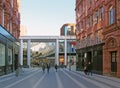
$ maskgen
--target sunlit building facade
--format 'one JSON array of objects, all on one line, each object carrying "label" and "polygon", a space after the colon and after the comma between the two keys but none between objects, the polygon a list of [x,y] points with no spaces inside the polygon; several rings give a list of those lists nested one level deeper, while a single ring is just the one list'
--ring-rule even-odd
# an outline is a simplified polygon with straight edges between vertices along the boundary
[{"label": "sunlit building facade", "polygon": [[78,66],[80,69],[84,67],[84,63],[88,63],[89,61],[93,63],[93,72],[106,75],[110,75],[120,77],[120,58],[119,60],[120,52],[120,13],[119,9],[120,0],[76,0],[76,9],[75,7],[76,15],[76,27],[77,49],[76,49],[78,56]]},{"label": "sunlit building facade", "polygon": [[20,35],[20,0],[0,0],[0,75],[8,74],[9,73],[13,71],[17,68],[18,62],[17,64],[18,60],[18,39]]},{"label": "sunlit building facade", "polygon": [[20,36],[24,36],[27,35],[27,31],[26,26],[22,25],[20,27]]},{"label": "sunlit building facade", "polygon": [[[67,66],[71,65],[72,69],[72,70],[76,70],[76,53],[75,49],[76,41],[74,40],[68,40],[67,43]],[[74,23],[66,23],[65,25],[64,23],[60,29],[60,36],[69,36],[70,37],[75,36],[76,24]],[[63,52],[65,51],[64,48],[64,41],[60,40],[62,41],[59,41],[59,50],[60,54],[59,59],[60,64],[64,64],[64,56]]]},{"label": "sunlit building facade", "polygon": [[76,24],[74,23],[66,23],[68,24],[64,24],[61,28],[60,31],[60,35],[63,36],[70,36],[71,34],[71,36],[74,35],[75,35]]}]

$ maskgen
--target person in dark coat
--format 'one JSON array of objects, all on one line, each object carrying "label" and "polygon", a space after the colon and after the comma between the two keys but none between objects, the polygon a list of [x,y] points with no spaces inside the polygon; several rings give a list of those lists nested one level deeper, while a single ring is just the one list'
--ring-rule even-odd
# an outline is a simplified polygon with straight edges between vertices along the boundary
[{"label": "person in dark coat", "polygon": [[57,73],[57,64],[55,64],[55,69]]},{"label": "person in dark coat", "polygon": [[50,65],[51,64],[47,64],[47,71],[49,74]]},{"label": "person in dark coat", "polygon": [[87,67],[88,71],[88,75],[91,75],[92,77],[92,64],[89,60]]},{"label": "person in dark coat", "polygon": [[88,73],[87,61],[86,63],[85,61],[84,66],[84,72],[86,76]]}]

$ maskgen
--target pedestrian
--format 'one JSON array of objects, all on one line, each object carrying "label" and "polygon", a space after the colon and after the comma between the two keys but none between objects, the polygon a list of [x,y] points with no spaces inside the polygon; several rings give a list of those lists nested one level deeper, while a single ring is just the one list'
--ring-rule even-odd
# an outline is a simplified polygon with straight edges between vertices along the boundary
[{"label": "pedestrian", "polygon": [[56,63],[55,65],[55,69],[57,73],[57,68],[58,68]]},{"label": "pedestrian", "polygon": [[87,66],[84,66],[84,72],[87,76],[88,72]]},{"label": "pedestrian", "polygon": [[89,60],[87,67],[88,71],[88,75],[91,75],[92,77],[92,64]]},{"label": "pedestrian", "polygon": [[45,71],[45,64],[43,62],[42,66],[43,74]]},{"label": "pedestrian", "polygon": [[51,64],[47,64],[47,71],[49,74],[50,65]]}]

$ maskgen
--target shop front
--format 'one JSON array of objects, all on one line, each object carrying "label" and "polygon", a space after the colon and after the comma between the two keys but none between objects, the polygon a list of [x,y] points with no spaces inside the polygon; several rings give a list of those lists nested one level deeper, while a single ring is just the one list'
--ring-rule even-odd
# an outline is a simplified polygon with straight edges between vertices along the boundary
[{"label": "shop front", "polygon": [[17,65],[14,64],[18,63],[14,61],[17,61],[14,59],[18,59],[18,51],[19,49],[17,43],[16,44],[17,40],[10,34],[9,33],[9,32],[5,30],[1,25],[0,27],[0,75],[2,75],[10,73],[14,71]]},{"label": "shop front", "polygon": [[85,65],[89,62],[91,62],[93,67],[93,72],[98,74],[102,74],[103,70],[103,51],[102,53],[103,49],[103,44],[98,44],[100,45],[96,45],[83,48],[76,50],[77,54],[77,69],[79,70],[83,70]]}]

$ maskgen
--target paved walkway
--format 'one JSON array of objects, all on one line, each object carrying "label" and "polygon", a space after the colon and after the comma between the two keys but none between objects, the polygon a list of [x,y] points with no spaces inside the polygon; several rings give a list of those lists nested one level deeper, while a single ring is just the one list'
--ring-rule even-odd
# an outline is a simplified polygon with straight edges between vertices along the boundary
[{"label": "paved walkway", "polygon": [[0,78],[0,88],[120,88],[120,79],[118,78],[110,77],[94,74],[91,76],[86,75],[82,72],[78,71],[70,71],[67,69],[58,69],[57,73],[54,68],[51,68],[49,73],[47,73],[47,69],[45,73],[42,72],[42,69],[24,69],[23,73],[22,73],[18,75],[20,76],[16,77],[15,73],[12,73],[8,75],[2,76]]}]

